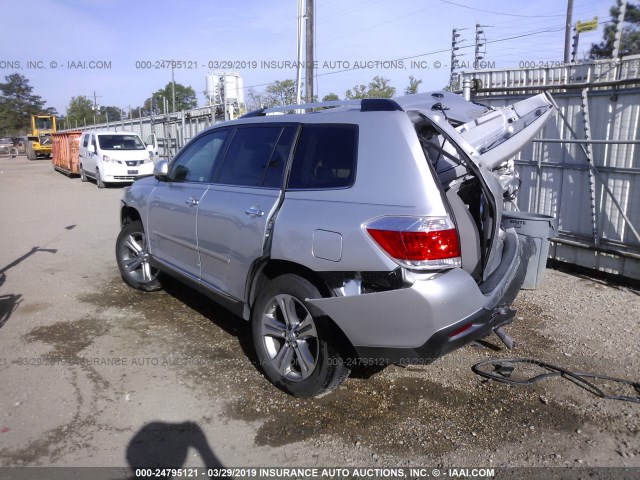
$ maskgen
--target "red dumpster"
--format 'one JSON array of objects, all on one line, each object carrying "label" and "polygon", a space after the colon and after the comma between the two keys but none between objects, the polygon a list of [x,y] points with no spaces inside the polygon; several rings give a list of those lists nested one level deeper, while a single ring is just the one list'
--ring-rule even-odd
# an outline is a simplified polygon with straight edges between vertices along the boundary
[{"label": "red dumpster", "polygon": [[52,158],[54,169],[55,169],[69,176],[79,174],[79,143],[81,131],[69,131],[67,132],[59,132],[52,134]]}]

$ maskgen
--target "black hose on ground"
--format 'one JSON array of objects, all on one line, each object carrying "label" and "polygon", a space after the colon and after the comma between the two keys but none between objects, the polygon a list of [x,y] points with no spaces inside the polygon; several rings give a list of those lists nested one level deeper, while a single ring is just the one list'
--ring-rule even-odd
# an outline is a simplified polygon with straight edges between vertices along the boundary
[{"label": "black hose on ground", "polygon": [[[476,374],[488,379],[513,385],[531,385],[545,379],[553,377],[562,377],[567,379],[600,398],[640,403],[640,382],[636,382],[604,375],[582,372],[573,372],[564,368],[534,359],[528,358],[509,358],[507,359],[490,359],[479,362],[472,366],[472,371]],[[638,396],[622,395],[611,395],[607,394],[587,379],[594,379],[627,385],[632,387],[638,392]],[[528,364],[537,366],[547,371],[547,372],[522,380],[510,378],[514,368],[514,364]],[[493,366],[493,372],[481,369],[486,366]]]}]

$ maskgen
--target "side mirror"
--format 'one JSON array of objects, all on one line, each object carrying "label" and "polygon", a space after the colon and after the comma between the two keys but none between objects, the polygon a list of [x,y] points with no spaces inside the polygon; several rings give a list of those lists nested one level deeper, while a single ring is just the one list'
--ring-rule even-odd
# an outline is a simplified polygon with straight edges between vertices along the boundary
[{"label": "side mirror", "polygon": [[151,144],[146,144],[146,150],[150,152],[153,152],[154,148],[155,147]]},{"label": "side mirror", "polygon": [[91,144],[88,147],[89,152],[92,153],[96,153],[96,150],[95,145]]},{"label": "side mirror", "polygon": [[167,179],[169,163],[165,160],[160,160],[154,165],[154,169],[153,173],[156,179],[162,181],[166,181]]}]

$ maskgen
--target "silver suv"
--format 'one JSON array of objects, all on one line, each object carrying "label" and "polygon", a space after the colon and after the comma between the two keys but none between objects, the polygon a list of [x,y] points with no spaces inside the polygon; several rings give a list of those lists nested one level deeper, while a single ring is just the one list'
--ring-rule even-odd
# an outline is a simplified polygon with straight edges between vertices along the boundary
[{"label": "silver suv", "polygon": [[[500,227],[504,203],[514,199],[519,184],[511,158],[529,142],[553,111],[552,99],[544,94],[495,110],[444,91],[396,98],[332,102],[252,112],[237,120],[217,125],[195,136],[170,162],[158,162],[153,176],[136,181],[122,198],[121,229],[116,246],[117,263],[125,283],[147,292],[161,288],[161,271],[186,282],[251,323],[255,349],[265,375],[278,388],[299,397],[319,395],[336,387],[347,377],[353,364],[427,363],[512,321],[515,312],[510,306],[522,284],[533,242],[520,238],[513,230]],[[320,110],[307,113],[276,114],[296,109]]]}]

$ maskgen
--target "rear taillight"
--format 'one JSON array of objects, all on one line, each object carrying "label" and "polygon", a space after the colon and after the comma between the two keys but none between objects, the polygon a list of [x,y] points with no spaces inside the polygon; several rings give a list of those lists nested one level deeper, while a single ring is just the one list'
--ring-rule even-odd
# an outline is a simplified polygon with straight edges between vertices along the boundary
[{"label": "rear taillight", "polygon": [[428,270],[456,267],[461,266],[461,259],[460,246],[457,232],[451,221],[445,217],[380,217],[364,225],[367,232],[371,237],[383,250],[387,254],[402,266],[413,269]]}]

